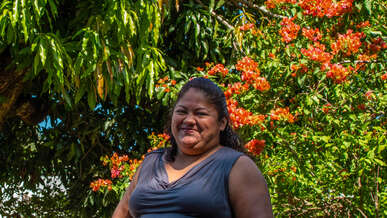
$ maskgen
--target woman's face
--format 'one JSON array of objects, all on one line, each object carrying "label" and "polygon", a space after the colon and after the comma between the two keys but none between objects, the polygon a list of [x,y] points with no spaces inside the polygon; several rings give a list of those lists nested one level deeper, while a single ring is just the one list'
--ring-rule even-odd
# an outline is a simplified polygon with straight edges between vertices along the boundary
[{"label": "woman's face", "polygon": [[218,114],[214,105],[210,104],[202,91],[191,87],[180,99],[177,103],[173,111],[171,126],[172,133],[176,141],[179,150],[185,154],[190,155],[199,155],[219,145],[219,137],[220,131],[224,130],[226,123],[226,119],[224,118],[218,121]]}]

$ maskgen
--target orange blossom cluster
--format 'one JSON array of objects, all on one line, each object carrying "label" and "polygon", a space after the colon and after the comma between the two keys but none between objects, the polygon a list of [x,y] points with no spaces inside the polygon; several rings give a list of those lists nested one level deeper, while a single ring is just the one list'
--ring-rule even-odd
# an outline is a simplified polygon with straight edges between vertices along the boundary
[{"label": "orange blossom cluster", "polygon": [[[126,162],[129,160],[127,155],[122,156],[118,156],[118,154],[114,152],[111,158],[110,157],[111,167],[111,178],[115,178],[117,177],[122,178],[121,171],[125,170],[124,169],[124,165],[122,165],[122,162]],[[104,166],[106,163],[106,158],[104,161]]]},{"label": "orange blossom cluster", "polygon": [[353,0],[343,0],[339,1],[327,0],[299,0],[298,5],[304,10],[303,13],[307,15],[310,15],[319,17],[323,17],[325,16],[329,18],[337,16],[340,16],[353,10],[352,9]]},{"label": "orange blossom cluster", "polygon": [[290,67],[293,72],[291,75],[292,77],[296,77],[298,71],[302,73],[306,73],[308,71],[308,67],[305,65],[301,63],[298,65],[292,64]]},{"label": "orange blossom cluster", "polygon": [[265,3],[265,4],[268,9],[272,9],[276,7],[277,5],[285,3],[289,3],[293,4],[297,3],[297,0],[267,0]]},{"label": "orange blossom cluster", "polygon": [[98,179],[98,180],[91,182],[90,186],[94,192],[98,191],[100,188],[101,187],[107,187],[109,191],[110,190],[112,189],[112,181],[108,179]]},{"label": "orange blossom cluster", "polygon": [[325,52],[325,45],[318,43],[320,42],[315,42],[314,45],[309,45],[307,49],[302,48],[301,51],[302,54],[310,58],[310,59],[324,64],[329,63],[332,58],[333,58],[331,54],[327,52]]},{"label": "orange blossom cluster", "polygon": [[142,162],[144,158],[144,155],[141,160],[135,159],[130,159],[129,162],[129,171],[127,171],[126,175],[130,177],[129,178],[131,181],[133,177],[136,171],[136,170]]},{"label": "orange blossom cluster", "polygon": [[265,3],[266,7],[270,9],[275,8],[277,5],[285,3],[298,4],[304,11],[302,12],[306,15],[310,15],[319,17],[323,17],[325,16],[329,18],[337,16],[340,16],[344,14],[352,11],[353,4],[353,0],[343,0],[339,1],[329,0],[267,0]]},{"label": "orange blossom cluster", "polygon": [[302,31],[302,35],[310,40],[315,42],[321,40],[322,36],[322,35],[319,30],[318,28],[313,29],[303,28]]},{"label": "orange blossom cluster", "polygon": [[169,142],[170,137],[169,135],[165,133],[159,134],[156,135],[153,131],[152,134],[148,137],[151,141],[152,147],[148,149],[147,153],[148,152],[159,149],[160,148],[165,147],[165,146],[168,140]]},{"label": "orange blossom cluster", "polygon": [[241,77],[242,81],[246,81],[247,84],[251,85],[256,89],[262,91],[266,91],[270,89],[270,85],[264,77],[260,77],[260,71],[258,68],[258,63],[246,56],[246,57],[242,58],[242,60],[238,61],[236,65],[236,70],[241,71],[242,71]]},{"label": "orange blossom cluster", "polygon": [[228,73],[228,69],[223,66],[225,65],[221,64],[218,64],[216,65],[209,70],[208,73],[210,75],[214,75],[219,72],[221,73],[224,78]]},{"label": "orange blossom cluster", "polygon": [[387,49],[387,45],[381,37],[378,38],[374,39],[373,39],[371,44],[368,45],[368,49],[375,53],[376,53],[383,49]]},{"label": "orange blossom cluster", "polygon": [[240,30],[242,31],[246,31],[253,28],[254,26],[254,24],[250,23],[246,23],[248,24],[245,24],[239,27]]},{"label": "orange blossom cluster", "polygon": [[[260,76],[260,71],[258,68],[258,63],[246,56],[245,57],[238,61],[235,67],[236,67],[236,70],[241,71],[242,71],[242,80],[246,81],[250,80],[254,80],[254,77],[256,77]],[[243,74],[244,73],[246,74]]]},{"label": "orange blossom cluster", "polygon": [[262,77],[258,77],[255,81],[256,82],[252,84],[254,88],[260,91],[266,91],[270,89],[270,85],[267,81],[266,78]]},{"label": "orange blossom cluster", "polygon": [[279,32],[282,37],[282,41],[288,43],[294,39],[297,38],[298,33],[300,29],[300,26],[294,23],[293,22],[294,19],[296,19],[296,15],[295,17],[288,19],[290,18],[284,17],[281,23],[280,23],[282,27]]},{"label": "orange blossom cluster", "polygon": [[377,54],[368,55],[366,54],[362,54],[357,57],[357,58],[359,61],[363,61],[364,62],[360,62],[356,63],[355,70],[353,71],[358,72],[360,70],[364,70],[364,68],[366,64],[366,62],[371,61],[369,60],[375,59],[377,58]]},{"label": "orange blossom cluster", "polygon": [[324,113],[328,113],[331,109],[331,105],[332,104],[329,103],[325,104],[322,108],[322,110]]},{"label": "orange blossom cluster", "polygon": [[242,83],[240,82],[236,82],[238,83],[229,84],[228,87],[224,93],[226,98],[227,99],[231,97],[232,97],[233,94],[240,94],[248,90],[249,89],[249,85],[250,84],[246,83],[242,85]]},{"label": "orange blossom cluster", "polygon": [[362,22],[356,25],[356,28],[361,29],[362,28],[371,26],[368,20],[363,22]]},{"label": "orange blossom cluster", "polygon": [[155,87],[158,88],[161,86],[161,87],[165,88],[164,91],[165,92],[170,92],[170,88],[168,87],[176,85],[176,80],[170,80],[169,82],[169,78],[170,77],[166,76],[163,78],[159,79]]},{"label": "orange blossom cluster", "polygon": [[254,139],[245,144],[245,148],[251,153],[257,156],[262,152],[265,146],[265,140],[262,140]]},{"label": "orange blossom cluster", "polygon": [[294,117],[289,111],[289,108],[287,107],[285,108],[279,108],[271,110],[271,115],[270,113],[271,120],[279,120],[283,119],[289,121],[287,122],[293,123],[295,118]]},{"label": "orange blossom cluster", "polygon": [[353,70],[352,67],[348,67],[348,68],[345,67],[340,64],[335,64],[331,65],[329,70],[326,74],[327,77],[332,79],[336,83],[342,83],[347,77],[351,72]]},{"label": "orange blossom cluster", "polygon": [[361,38],[365,38],[365,34],[361,32],[353,33],[353,30],[349,29],[348,29],[346,33],[347,34],[341,35],[343,34],[339,34],[338,39],[337,41],[331,44],[332,54],[338,54],[339,51],[341,51],[347,56],[349,56],[358,52],[358,51],[361,46]]},{"label": "orange blossom cluster", "polygon": [[230,115],[230,119],[233,127],[235,129],[237,129],[245,125],[256,125],[263,122],[267,116],[263,115],[255,115],[251,112],[243,108],[239,107],[238,108],[238,103],[236,100],[229,98],[231,99],[227,99],[227,103],[228,111]]}]

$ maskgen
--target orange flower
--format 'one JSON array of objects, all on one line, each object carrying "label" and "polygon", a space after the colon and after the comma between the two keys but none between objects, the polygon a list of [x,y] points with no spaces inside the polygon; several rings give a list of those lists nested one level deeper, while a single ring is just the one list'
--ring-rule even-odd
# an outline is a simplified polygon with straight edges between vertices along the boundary
[{"label": "orange flower", "polygon": [[365,27],[369,27],[370,25],[369,21],[367,19],[367,21],[360,23],[357,25],[356,24],[356,28],[360,29]]},{"label": "orange flower", "polygon": [[290,19],[286,17],[282,19],[281,25],[282,27],[279,32],[282,37],[282,41],[288,43],[296,38],[300,29],[300,26],[292,22],[296,19],[296,15],[295,17],[291,18]]},{"label": "orange flower", "polygon": [[218,64],[216,65],[209,70],[208,73],[210,75],[214,75],[219,72],[221,73],[224,78],[228,73],[228,69],[223,66],[225,65],[219,64]]},{"label": "orange flower", "polygon": [[351,11],[352,11],[352,6],[353,0],[343,0],[339,1],[325,0],[299,0],[298,4],[304,11],[302,12],[306,15],[310,15],[319,17],[323,17],[325,16],[329,18],[336,16],[340,16]]},{"label": "orange flower", "polygon": [[318,28],[314,29],[310,29],[304,28],[302,30],[302,35],[310,40],[315,42],[321,40],[322,36],[322,35],[319,30]]},{"label": "orange flower", "polygon": [[375,95],[372,90],[368,90],[365,94],[365,96],[367,99],[368,100],[373,100],[375,97]]},{"label": "orange flower", "polygon": [[252,84],[254,88],[260,91],[266,91],[270,89],[270,85],[267,81],[266,78],[262,77],[258,77],[253,84]]},{"label": "orange flower", "polygon": [[[238,61],[236,65],[235,64],[236,70],[244,72],[248,72],[251,74],[255,72],[256,74],[256,76],[258,76],[260,75],[260,71],[258,68],[258,63],[253,60],[250,58],[246,56],[245,57],[241,59],[243,60]],[[249,80],[249,78],[243,78],[243,74],[242,76],[242,80]]]},{"label": "orange flower", "polygon": [[251,153],[257,156],[258,155],[262,152],[265,146],[265,140],[264,140],[252,139],[254,140],[250,140],[247,144],[246,142],[245,148]]},{"label": "orange flower", "polygon": [[[205,70],[201,67],[197,67],[196,70],[198,71],[202,71]],[[207,63],[206,64],[207,66]]]},{"label": "orange flower", "polygon": [[170,88],[167,88],[163,91],[167,93],[170,92]]},{"label": "orange flower", "polygon": [[249,111],[241,107],[238,107],[238,102],[235,100],[230,98],[226,100],[227,102],[227,106],[230,117],[231,122],[234,129],[237,129],[244,126],[245,125],[256,125],[261,123],[265,121],[266,116],[264,115],[254,115]]},{"label": "orange flower", "polygon": [[176,85],[176,80],[171,80],[171,84],[172,86]]},{"label": "orange flower", "polygon": [[329,112],[331,108],[331,104],[329,103],[325,104],[322,108],[322,109],[324,113],[328,113]]},{"label": "orange flower", "polygon": [[346,78],[350,75],[351,71],[351,68],[346,68],[340,64],[333,64],[330,68],[330,70],[326,73],[327,77],[332,79],[336,83],[341,83],[346,80]]},{"label": "orange flower", "polygon": [[246,31],[253,28],[254,26],[254,24],[250,23],[246,23],[248,24],[245,24],[239,27],[240,30],[242,31]]},{"label": "orange flower", "polygon": [[98,180],[91,182],[90,186],[94,192],[98,191],[100,188],[101,187],[108,187],[108,190],[111,190],[112,189],[111,184],[112,186],[112,181],[108,179],[104,180],[106,179],[98,179]]},{"label": "orange flower", "polygon": [[325,45],[318,43],[320,42],[315,42],[313,46],[311,45],[309,45],[308,49],[301,49],[301,53],[306,56],[310,58],[311,60],[319,62],[325,64],[330,62],[330,60],[334,57],[329,53],[325,52]]},{"label": "orange flower", "polygon": [[381,78],[383,80],[387,80],[387,73],[386,73],[382,75]]},{"label": "orange flower", "polygon": [[236,83],[227,85],[229,86],[228,87],[224,93],[226,97],[226,99],[230,98],[233,94],[240,94],[248,90],[249,89],[249,85],[247,83],[243,85],[239,82]]},{"label": "orange flower", "polygon": [[358,33],[353,33],[353,30],[349,29],[346,34],[342,35],[343,34],[339,34],[338,39],[337,41],[331,44],[332,54],[337,54],[341,51],[342,52],[347,56],[357,53],[362,44],[361,42],[361,38],[365,37],[365,35],[366,34],[357,32]]},{"label": "orange flower", "polygon": [[294,121],[294,116],[289,112],[289,108],[287,107],[285,108],[279,108],[271,110],[271,115],[270,113],[271,120],[279,120],[283,119],[289,121],[287,122],[293,123]]}]

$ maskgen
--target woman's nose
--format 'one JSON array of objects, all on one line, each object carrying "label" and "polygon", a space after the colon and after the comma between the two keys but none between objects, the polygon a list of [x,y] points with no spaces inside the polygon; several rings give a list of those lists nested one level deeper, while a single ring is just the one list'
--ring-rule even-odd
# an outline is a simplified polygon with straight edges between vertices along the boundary
[{"label": "woman's nose", "polygon": [[189,124],[194,124],[195,123],[195,119],[194,115],[189,113],[189,115],[188,113],[184,120],[184,123]]}]

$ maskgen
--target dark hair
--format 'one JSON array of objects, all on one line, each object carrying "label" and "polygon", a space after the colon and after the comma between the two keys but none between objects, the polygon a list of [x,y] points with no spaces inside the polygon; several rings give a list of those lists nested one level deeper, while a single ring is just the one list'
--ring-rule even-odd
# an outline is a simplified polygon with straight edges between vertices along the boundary
[{"label": "dark hair", "polygon": [[195,78],[187,82],[181,89],[178,95],[178,97],[174,106],[170,112],[169,120],[166,126],[166,131],[170,136],[170,141],[172,145],[167,151],[166,159],[173,162],[177,153],[177,144],[171,130],[171,120],[173,109],[178,101],[180,100],[189,89],[193,88],[201,90],[206,96],[209,103],[215,106],[218,114],[218,119],[219,121],[224,118],[228,121],[224,130],[220,132],[220,144],[226,147],[232,148],[238,151],[244,151],[240,137],[236,133],[232,128],[230,122],[230,118],[227,107],[226,99],[224,93],[215,83],[208,79],[200,77],[202,78]]}]

